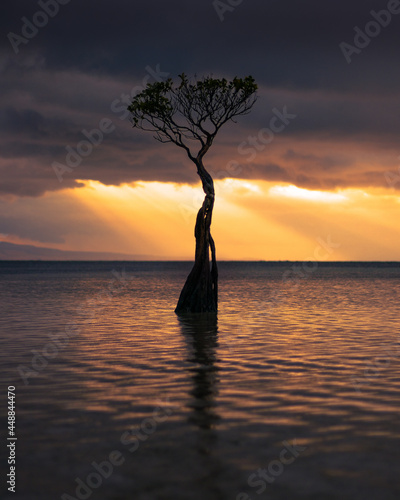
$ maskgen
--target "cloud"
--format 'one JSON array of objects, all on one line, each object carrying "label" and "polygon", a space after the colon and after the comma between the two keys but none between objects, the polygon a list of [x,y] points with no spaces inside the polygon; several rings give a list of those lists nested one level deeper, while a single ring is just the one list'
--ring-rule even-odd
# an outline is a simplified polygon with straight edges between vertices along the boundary
[{"label": "cloud", "polygon": [[307,154],[299,153],[290,148],[289,148],[283,156],[283,159],[292,161],[295,163],[301,162],[302,164],[306,164],[311,167],[326,170],[340,171],[354,164],[354,158],[344,156],[339,154],[335,156],[336,155],[329,155],[319,156],[311,153]]},{"label": "cloud", "polygon": [[[211,1],[189,3],[182,0],[141,2],[89,0],[83,3],[69,2],[15,55],[6,35],[1,38],[0,135],[0,193],[21,196],[41,196],[47,192],[82,185],[75,179],[91,179],[115,185],[143,180],[193,184],[197,179],[195,170],[183,152],[170,145],[159,145],[150,135],[131,129],[128,121],[123,119],[128,98],[144,84],[146,75],[152,82],[158,64],[161,73],[209,73],[227,76],[253,74],[259,84],[260,96],[252,113],[218,137],[208,158],[211,169],[223,168],[229,160],[237,160],[242,167],[230,176],[292,182],[300,186],[327,189],[349,186],[387,186],[384,173],[397,170],[399,150],[400,121],[396,103],[399,99],[400,71],[394,42],[400,21],[395,15],[388,26],[348,65],[339,47],[342,40],[352,44],[355,25],[363,28],[370,19],[370,11],[383,9],[380,1],[323,4],[316,1],[244,1],[220,21]],[[273,109],[285,107],[297,118],[250,162],[237,152],[238,145],[268,126]],[[61,184],[53,169],[54,162],[65,165],[69,147],[76,151],[80,142],[87,140],[85,133],[98,129],[103,119],[110,120],[114,127],[72,171],[67,169]],[[35,2],[22,0],[17,3],[8,2],[0,23],[1,32],[21,33],[23,15],[31,19],[40,6]]]},{"label": "cloud", "polygon": [[[395,43],[399,19],[394,15],[390,24],[355,61],[356,65],[347,65],[338,45],[343,41],[351,43],[354,37],[354,26],[364,27],[371,18],[370,9],[380,10],[385,7],[380,0],[355,0],[345,5],[340,3],[322,3],[315,0],[309,0],[300,3],[295,0],[276,1],[270,0],[244,1],[225,16],[224,23],[219,19],[212,2],[198,2],[189,4],[184,0],[172,0],[167,3],[157,0],[132,4],[126,0],[88,0],[83,3],[72,2],[60,8],[59,13],[25,46],[21,47],[21,54],[37,50],[42,53],[50,70],[66,69],[73,72],[78,68],[90,73],[132,76],[148,64],[162,62],[174,73],[184,70],[203,72],[207,70],[223,71],[233,74],[240,70],[257,72],[257,77],[262,83],[276,86],[289,85],[305,88],[358,88],[360,79],[371,78],[370,68],[373,63],[382,68],[382,59],[395,61],[397,52]],[[22,0],[14,5],[9,2],[0,22],[1,31],[20,33],[22,25],[21,16],[31,19],[39,8],[36,2]],[[395,90],[399,83],[399,70],[394,66],[390,72],[396,79],[373,78],[374,84]],[[4,36],[1,41],[5,50],[12,51],[9,41]]]}]

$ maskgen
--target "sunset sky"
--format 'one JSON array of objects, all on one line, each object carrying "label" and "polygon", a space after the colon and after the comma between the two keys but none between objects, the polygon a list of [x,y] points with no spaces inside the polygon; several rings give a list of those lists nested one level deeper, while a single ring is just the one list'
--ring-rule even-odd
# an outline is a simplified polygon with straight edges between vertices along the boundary
[{"label": "sunset sky", "polygon": [[[121,0],[51,1],[6,0],[0,20],[1,31],[0,156],[0,241],[65,250],[116,252],[167,259],[193,259],[194,250],[193,223],[204,196],[194,167],[182,150],[171,144],[159,144],[150,134],[131,128],[125,109],[131,97],[146,84],[183,73],[230,78],[252,74],[259,86],[259,98],[250,114],[224,126],[204,161],[215,180],[216,199],[212,229],[219,260],[312,260],[322,241],[334,241],[334,246],[324,254],[324,260],[400,260],[400,67],[399,62],[400,2],[371,0],[344,2],[253,0],[212,2],[180,0],[135,2]],[[60,174],[60,165],[67,165],[67,154],[75,166]],[[40,16],[44,4],[53,16]],[[81,143],[90,137],[95,144],[88,148]],[[41,27],[25,25],[35,20]],[[274,124],[280,131],[271,133]]]}]

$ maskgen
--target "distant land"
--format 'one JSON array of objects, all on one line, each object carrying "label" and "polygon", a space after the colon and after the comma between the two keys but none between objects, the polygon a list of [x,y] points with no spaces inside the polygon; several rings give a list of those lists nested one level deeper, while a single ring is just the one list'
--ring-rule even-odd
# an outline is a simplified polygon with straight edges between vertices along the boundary
[{"label": "distant land", "polygon": [[58,261],[62,260],[81,261],[91,261],[112,260],[110,261],[155,260],[160,261],[165,259],[159,256],[127,254],[107,252],[77,251],[66,251],[30,245],[23,245],[0,241],[0,260],[42,260],[46,261],[53,260]]},{"label": "distant land", "polygon": [[[31,245],[23,245],[0,241],[0,261],[170,261],[171,259],[158,256],[142,254],[127,254],[112,252],[74,251],[66,251]],[[400,267],[400,261],[319,261],[314,263],[322,267],[385,267],[396,268]],[[231,261],[239,263],[246,264],[258,263],[265,266],[287,266],[295,264],[302,265],[304,261],[297,261],[283,260],[279,261],[257,260],[251,260],[247,261]],[[177,258],[171,260],[180,262],[189,260],[186,258]],[[222,263],[223,259],[218,262]]]}]

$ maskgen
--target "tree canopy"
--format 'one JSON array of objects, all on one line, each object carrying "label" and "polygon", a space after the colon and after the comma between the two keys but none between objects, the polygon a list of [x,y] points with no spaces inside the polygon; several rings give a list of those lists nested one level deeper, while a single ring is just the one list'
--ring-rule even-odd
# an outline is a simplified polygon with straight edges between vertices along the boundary
[{"label": "tree canopy", "polygon": [[191,160],[201,159],[208,150],[220,128],[227,122],[237,116],[248,114],[256,99],[257,84],[252,76],[241,78],[234,77],[230,82],[226,78],[219,79],[207,76],[197,81],[190,80],[185,74],[181,74],[176,85],[171,78],[163,82],[156,82],[148,85],[142,92],[135,96],[128,108],[133,126],[148,131],[154,132],[154,137],[161,142],[172,142],[185,150]]}]

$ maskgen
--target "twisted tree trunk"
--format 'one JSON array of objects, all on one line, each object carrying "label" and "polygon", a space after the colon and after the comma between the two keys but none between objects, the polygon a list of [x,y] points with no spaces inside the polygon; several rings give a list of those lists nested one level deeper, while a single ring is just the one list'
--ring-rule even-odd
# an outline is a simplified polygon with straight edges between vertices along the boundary
[{"label": "twisted tree trunk", "polygon": [[[209,312],[217,312],[218,292],[218,273],[216,261],[215,244],[210,232],[215,195],[213,181],[210,175],[203,166],[201,158],[197,158],[195,162],[197,166],[197,172],[200,177],[205,195],[205,199],[197,215],[195,229],[196,247],[194,265],[181,292],[175,311],[177,314]],[[211,266],[210,263],[210,249],[211,251]]]}]

